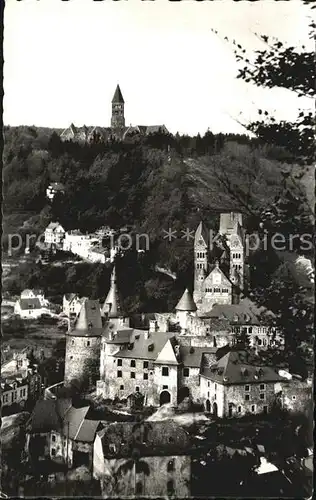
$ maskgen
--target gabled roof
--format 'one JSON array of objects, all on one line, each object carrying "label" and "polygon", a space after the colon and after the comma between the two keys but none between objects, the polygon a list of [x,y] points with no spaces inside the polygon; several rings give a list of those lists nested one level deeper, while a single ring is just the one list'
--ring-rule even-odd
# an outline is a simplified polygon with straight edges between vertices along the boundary
[{"label": "gabled roof", "polygon": [[201,373],[202,376],[219,383],[226,385],[275,382],[284,381],[284,379],[279,375],[278,371],[269,366],[255,365],[249,354],[243,350],[231,350],[208,368],[209,367],[204,367]]},{"label": "gabled roof", "polygon": [[175,309],[178,311],[182,311],[195,312],[197,309],[196,305],[191,294],[188,289],[186,289],[183,294],[177,305]]},{"label": "gabled roof", "polygon": [[96,300],[85,299],[83,303],[79,314],[77,318],[73,329],[66,334],[73,336],[101,336],[102,332],[102,322],[99,302]]},{"label": "gabled roof", "polygon": [[114,356],[118,358],[126,358],[135,359],[150,360],[154,361],[158,356],[169,339],[175,336],[172,332],[156,332],[152,334],[148,332],[148,337],[146,340],[144,333],[138,332],[134,337],[132,346],[127,346],[123,348],[118,352]]},{"label": "gabled roof", "polygon": [[181,427],[170,420],[161,422],[154,421],[150,422],[145,421],[140,423],[134,422],[128,422],[112,423],[105,426],[98,434],[102,443],[103,453],[105,458],[125,458],[130,457],[134,449],[138,449],[142,457],[151,456],[164,456],[185,455],[190,453],[190,439],[188,433]]},{"label": "gabled roof", "polygon": [[64,232],[65,232],[63,228],[60,223],[56,222],[49,222],[51,223],[47,226],[46,230],[49,229],[53,231],[57,230],[55,229],[60,229]]},{"label": "gabled roof", "polygon": [[54,430],[58,431],[62,428],[62,424],[66,413],[71,407],[71,400],[67,399],[52,399],[48,400],[41,400],[37,401],[34,409],[28,422],[28,428],[31,433],[45,433]]},{"label": "gabled roof", "polygon": [[124,101],[121,90],[119,86],[120,85],[117,85],[112,101],[112,103],[124,103]]},{"label": "gabled roof", "polygon": [[71,406],[64,416],[63,421],[63,434],[74,440],[78,440],[77,437],[79,434],[80,429],[83,424],[84,420],[89,409],[89,406],[80,408],[75,408]]},{"label": "gabled roof", "polygon": [[18,300],[21,310],[35,310],[42,309],[42,306],[37,296],[34,298],[22,298]]},{"label": "gabled roof", "polygon": [[201,221],[195,233],[195,238],[194,245],[200,245],[200,241],[202,241],[201,245],[205,245],[207,248],[208,242],[208,234],[207,230],[204,225],[202,221]]},{"label": "gabled roof", "polygon": [[268,315],[272,316],[272,312],[267,311],[263,308],[258,308],[255,303],[250,300],[246,298],[241,300],[239,304],[215,304],[212,309],[207,315],[208,318],[226,319],[231,323],[244,324],[255,325],[259,325],[263,323],[258,317],[264,312]]}]

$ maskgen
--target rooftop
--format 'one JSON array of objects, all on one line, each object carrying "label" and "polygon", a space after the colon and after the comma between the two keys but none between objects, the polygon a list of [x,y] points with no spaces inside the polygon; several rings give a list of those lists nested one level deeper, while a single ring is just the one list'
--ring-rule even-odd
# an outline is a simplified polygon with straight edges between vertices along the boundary
[{"label": "rooftop", "polygon": [[133,344],[126,346],[113,356],[120,358],[142,359],[145,360],[156,360],[156,359],[169,339],[175,338],[173,332],[162,332],[148,333],[148,338],[145,338],[144,332],[137,331],[139,332],[134,335]]},{"label": "rooftop", "polygon": [[100,306],[99,302],[96,300],[85,299],[82,304],[80,312],[76,321],[73,328],[68,333],[68,335],[79,336],[96,337],[101,336],[103,330],[102,325]]},{"label": "rooftop", "polygon": [[243,350],[231,350],[216,362],[209,367],[204,367],[201,375],[216,382],[226,385],[239,384],[262,383],[284,381],[284,378],[279,375],[278,370],[268,366],[261,366],[253,364],[249,354]]},{"label": "rooftop", "polygon": [[191,294],[188,289],[186,289],[183,294],[178,303],[175,309],[178,311],[182,311],[195,312],[197,309],[196,305]]},{"label": "rooftop", "polygon": [[40,302],[39,298],[35,297],[36,298],[20,298],[18,302],[19,302],[20,308],[23,310],[37,310],[42,309],[42,306]]}]

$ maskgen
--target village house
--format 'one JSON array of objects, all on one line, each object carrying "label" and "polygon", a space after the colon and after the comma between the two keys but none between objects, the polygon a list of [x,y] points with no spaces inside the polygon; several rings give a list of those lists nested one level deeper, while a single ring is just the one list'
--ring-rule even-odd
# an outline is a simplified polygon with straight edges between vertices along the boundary
[{"label": "village house", "polygon": [[26,289],[21,292],[20,297],[21,299],[25,299],[38,298],[42,306],[46,306],[48,305],[48,301],[45,299],[45,295],[43,290],[39,289]]},{"label": "village house", "polygon": [[24,406],[28,398],[28,379],[21,377],[14,377],[13,379],[9,378],[1,381],[1,401],[3,407],[8,407],[14,404],[18,404]]},{"label": "village house", "polygon": [[63,240],[65,236],[65,231],[64,229],[59,223],[55,222],[51,222],[47,227],[45,230],[44,235],[44,240],[45,244],[50,245],[48,246],[54,245],[56,248],[61,249],[63,248]]},{"label": "village house", "polygon": [[56,182],[52,182],[54,183],[49,184],[46,190],[46,197],[50,200],[48,201],[52,201],[57,193],[59,193],[64,194],[65,190],[65,186],[63,184]]},{"label": "village house", "polygon": [[[207,412],[211,412],[217,417],[239,417],[249,414],[269,413],[275,404],[294,410],[288,404],[284,404],[284,397],[293,390],[287,373],[269,366],[260,366],[260,359],[255,359],[246,351],[232,349],[221,357],[218,361],[207,366],[202,366],[200,377],[200,396]],[[300,390],[296,388],[295,398],[300,399]],[[311,397],[311,388],[308,395]],[[305,387],[308,393],[306,382]]]},{"label": "village house", "polygon": [[77,316],[79,313],[81,309],[83,302],[88,299],[86,297],[82,297],[80,298],[77,294],[73,293],[68,293],[70,294],[65,294],[63,297],[63,313],[67,315],[69,318],[73,316]]},{"label": "village house", "polygon": [[95,478],[100,480],[103,498],[146,497],[162,498],[169,496],[183,498],[190,496],[191,463],[190,450],[190,441],[187,432],[181,427],[171,421],[164,422],[144,422],[140,423],[130,422],[108,424],[97,434],[94,445],[94,460],[93,473]]},{"label": "village house", "polygon": [[89,405],[78,409],[72,406],[71,400],[67,399],[51,399],[37,401],[36,405],[27,424],[27,429],[26,450],[30,455],[40,461],[50,459],[54,461],[67,464],[69,468],[85,465],[92,471],[93,463],[93,444],[97,430],[99,426],[99,421],[86,419],[89,409]]},{"label": "village house", "polygon": [[41,304],[40,300],[36,297],[37,298],[20,298],[15,304],[14,309],[14,313],[22,319],[35,319],[40,318],[42,314],[49,313],[49,310]]}]

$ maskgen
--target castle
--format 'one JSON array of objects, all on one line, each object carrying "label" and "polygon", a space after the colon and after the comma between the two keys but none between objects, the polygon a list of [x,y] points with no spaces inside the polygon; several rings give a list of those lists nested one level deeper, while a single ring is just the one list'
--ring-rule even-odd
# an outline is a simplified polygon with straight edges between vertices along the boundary
[{"label": "castle", "polygon": [[[147,329],[132,328],[129,317],[122,310],[117,284],[115,266],[112,271],[110,289],[102,306],[96,301],[86,299],[74,325],[67,333],[65,368],[65,383],[69,385],[76,383],[84,383],[86,387],[96,386],[96,394],[104,399],[128,401],[131,396],[137,393],[142,397],[145,405],[158,406],[167,403],[176,405],[190,395],[193,400],[202,402],[207,412],[211,410],[219,416],[232,415],[240,416],[248,412],[256,413],[269,410],[275,398],[277,383],[282,382],[282,376],[274,368],[258,366],[258,358],[252,358],[244,351],[239,355],[230,355],[230,346],[235,345],[239,331],[245,331],[250,336],[250,346],[256,350],[275,345],[276,331],[259,322],[260,311],[248,299],[241,299],[240,292],[244,279],[243,273],[244,261],[242,218],[240,214],[231,213],[220,216],[219,243],[213,244],[202,223],[197,228],[194,245],[195,267],[194,290],[193,297],[187,288],[172,313],[154,314]],[[215,257],[215,266],[211,263]]]},{"label": "castle", "polygon": [[165,125],[153,125],[147,126],[141,125],[131,126],[126,126],[125,121],[125,103],[119,84],[117,86],[112,99],[112,106],[111,127],[85,126],[77,127],[73,124],[62,132],[60,138],[64,141],[72,141],[82,143],[107,142],[113,140],[124,140],[130,136],[137,135],[145,136],[159,132],[167,134],[169,133]]}]

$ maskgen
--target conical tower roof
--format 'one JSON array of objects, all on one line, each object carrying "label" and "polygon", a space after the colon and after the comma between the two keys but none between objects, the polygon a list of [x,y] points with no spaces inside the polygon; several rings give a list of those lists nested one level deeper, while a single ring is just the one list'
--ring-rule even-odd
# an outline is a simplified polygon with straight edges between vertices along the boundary
[{"label": "conical tower roof", "polygon": [[102,329],[102,321],[101,316],[100,305],[98,301],[94,300],[86,299],[83,303],[80,312],[76,321],[73,329],[69,333],[70,335],[81,336],[97,336],[101,335]]},{"label": "conical tower roof", "polygon": [[191,294],[188,289],[186,289],[178,303],[176,307],[176,310],[180,311],[195,312],[197,309],[196,305]]},{"label": "conical tower roof", "polygon": [[121,316],[121,309],[120,302],[118,294],[116,278],[116,270],[114,265],[111,276],[111,286],[102,308],[102,315],[109,313],[107,317],[114,318]]},{"label": "conical tower roof", "polygon": [[121,90],[119,86],[120,85],[117,85],[112,101],[112,103],[124,103],[124,101]]}]

